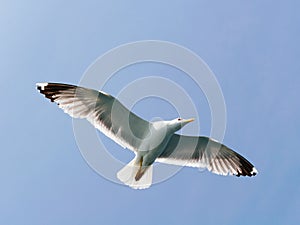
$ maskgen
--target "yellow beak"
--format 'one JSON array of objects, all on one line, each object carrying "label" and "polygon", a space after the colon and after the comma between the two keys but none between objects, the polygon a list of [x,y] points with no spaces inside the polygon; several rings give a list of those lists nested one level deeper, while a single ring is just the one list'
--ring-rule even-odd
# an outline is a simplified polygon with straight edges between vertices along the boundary
[{"label": "yellow beak", "polygon": [[187,123],[192,122],[196,119],[194,118],[189,118],[191,119],[186,119],[185,122]]}]

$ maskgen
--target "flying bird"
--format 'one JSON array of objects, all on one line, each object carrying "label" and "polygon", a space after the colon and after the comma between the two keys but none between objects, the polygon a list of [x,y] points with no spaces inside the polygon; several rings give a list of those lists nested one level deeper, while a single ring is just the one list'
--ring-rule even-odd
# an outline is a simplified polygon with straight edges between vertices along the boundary
[{"label": "flying bird", "polygon": [[110,138],[123,147],[133,151],[136,157],[116,174],[118,179],[127,185],[135,189],[144,189],[149,187],[152,183],[153,163],[157,162],[183,166],[187,166],[207,169],[213,173],[221,175],[250,176],[254,176],[258,173],[255,167],[246,159],[236,152],[222,144],[208,137],[200,136],[185,136],[174,133],[195,119],[178,118],[167,121],[161,121],[149,122],[141,118],[126,108],[122,103],[112,96],[104,92],[74,85],[58,83],[37,83],[37,89],[47,98],[54,102],[66,113],[75,118],[85,118],[94,126]]}]

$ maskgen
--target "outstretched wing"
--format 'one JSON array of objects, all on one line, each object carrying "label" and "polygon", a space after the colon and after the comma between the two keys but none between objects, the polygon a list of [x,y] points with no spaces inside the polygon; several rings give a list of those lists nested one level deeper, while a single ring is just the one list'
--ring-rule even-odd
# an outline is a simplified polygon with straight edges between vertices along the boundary
[{"label": "outstretched wing", "polygon": [[239,176],[255,176],[257,173],[257,171],[253,165],[247,160],[242,156],[230,149],[224,145],[217,142],[207,137],[197,137],[185,136],[174,134],[171,138],[166,148],[162,154],[158,157],[156,161],[164,163],[185,166],[189,166],[202,168],[206,168],[210,171],[217,174],[222,175],[227,175],[227,174]]},{"label": "outstretched wing", "polygon": [[148,134],[150,123],[142,119],[130,111],[125,107],[116,99],[112,96],[103,92],[73,85],[56,83],[37,83],[37,89],[49,99],[53,102],[56,102],[61,109],[66,113],[75,118],[84,118],[106,135],[122,146],[137,152],[137,150],[143,138]]}]

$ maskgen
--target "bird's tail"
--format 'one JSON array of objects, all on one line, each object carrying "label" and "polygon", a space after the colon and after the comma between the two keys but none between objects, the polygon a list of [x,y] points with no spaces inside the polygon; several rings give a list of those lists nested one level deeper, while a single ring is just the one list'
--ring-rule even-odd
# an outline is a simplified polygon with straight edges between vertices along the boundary
[{"label": "bird's tail", "polygon": [[137,180],[136,181],[137,177],[136,177],[139,172],[139,165],[136,165],[136,159],[133,159],[133,160],[120,170],[117,174],[118,179],[127,185],[134,189],[145,189],[150,187],[152,183],[153,165],[149,166],[145,171],[141,177]]}]

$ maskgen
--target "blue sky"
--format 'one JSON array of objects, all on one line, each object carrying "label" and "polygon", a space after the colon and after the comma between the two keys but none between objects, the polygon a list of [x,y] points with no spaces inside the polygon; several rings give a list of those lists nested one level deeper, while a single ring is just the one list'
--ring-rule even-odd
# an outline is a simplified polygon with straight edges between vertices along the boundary
[{"label": "blue sky", "polygon": [[[57,224],[167,224],[300,224],[299,205],[300,200],[299,181],[299,120],[300,58],[299,1],[276,2],[272,1],[176,1],[169,2],[153,1],[146,3],[138,1],[123,2],[119,1],[87,1],[80,3],[71,1],[0,1],[0,63],[2,107],[0,113],[1,162],[0,167],[1,180],[0,193],[0,224]],[[87,67],[98,57],[116,46],[129,42],[150,39],[169,41],[185,46],[199,55],[215,73],[223,92],[227,108],[227,126],[224,143],[235,149],[254,163],[260,173],[254,178],[223,177],[189,168],[185,168],[170,179],[143,191],[135,191],[102,178],[89,167],[80,154],[73,134],[71,118],[44,99],[35,89],[35,82],[48,81],[78,83]],[[150,74],[166,76],[183,85],[195,101],[200,115],[201,135],[209,135],[210,117],[205,97],[179,71],[160,65],[148,64],[131,66],[118,72],[104,90],[115,95],[122,89],[122,84]],[[148,119],[157,116],[169,118],[175,115],[172,107],[157,98],[139,103],[135,108],[137,114]],[[129,159],[132,155],[108,140],[104,140],[114,155],[125,155]]]}]

